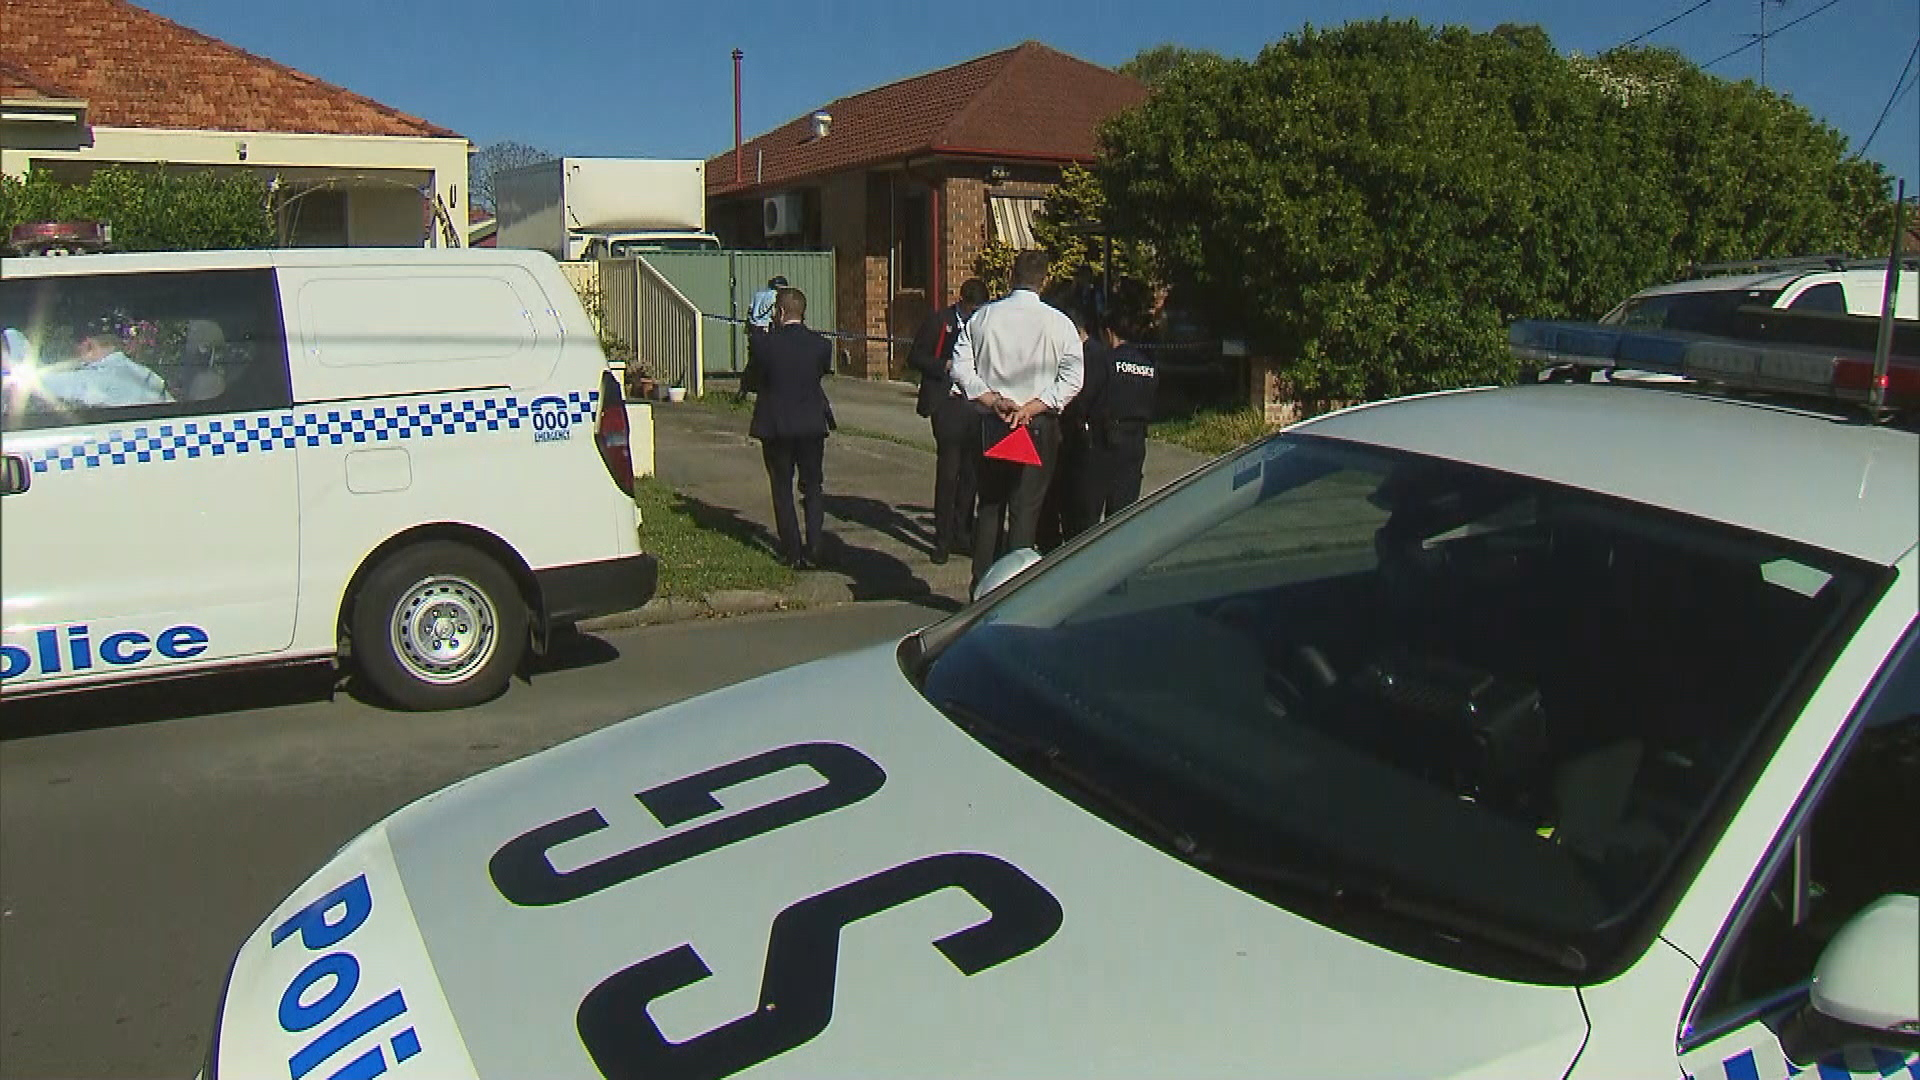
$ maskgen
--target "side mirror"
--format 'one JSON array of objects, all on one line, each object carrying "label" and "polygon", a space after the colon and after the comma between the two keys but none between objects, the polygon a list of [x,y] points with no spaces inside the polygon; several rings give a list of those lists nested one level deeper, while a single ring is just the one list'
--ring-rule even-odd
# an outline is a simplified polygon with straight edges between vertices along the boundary
[{"label": "side mirror", "polygon": [[992,564],[972,590],[972,599],[977,600],[1023,573],[1041,560],[1040,554],[1033,548],[1022,548],[1008,553]]},{"label": "side mirror", "polygon": [[1920,1051],[1920,950],[1920,896],[1891,894],[1874,901],[1848,921],[1823,950],[1815,966],[1808,1004],[1781,1032],[1782,1047],[1791,1063],[1805,1067],[1849,1046],[1865,1046],[1900,1052]]}]

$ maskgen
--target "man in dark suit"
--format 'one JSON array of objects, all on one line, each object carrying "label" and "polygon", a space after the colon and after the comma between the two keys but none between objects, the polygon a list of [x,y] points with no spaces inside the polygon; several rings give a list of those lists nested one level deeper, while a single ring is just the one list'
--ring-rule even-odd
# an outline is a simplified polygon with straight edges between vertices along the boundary
[{"label": "man in dark suit", "polygon": [[937,466],[934,499],[935,543],[931,561],[940,565],[971,536],[975,486],[975,464],[984,449],[979,446],[982,411],[957,390],[948,370],[954,346],[967,319],[988,300],[986,285],[976,277],[962,284],[958,302],[928,317],[915,336],[907,362],[921,375],[917,414],[930,418],[937,449]]},{"label": "man in dark suit", "polygon": [[[748,363],[741,380],[757,394],[749,433],[761,441],[764,465],[768,474],[782,561],[800,570],[818,565],[823,527],[823,456],[825,438],[834,421],[821,381],[832,370],[832,343],[804,325],[806,298],[798,288],[782,288],[777,291],[773,329],[750,339]],[[793,486],[797,467],[805,516],[804,545],[796,517]]]}]

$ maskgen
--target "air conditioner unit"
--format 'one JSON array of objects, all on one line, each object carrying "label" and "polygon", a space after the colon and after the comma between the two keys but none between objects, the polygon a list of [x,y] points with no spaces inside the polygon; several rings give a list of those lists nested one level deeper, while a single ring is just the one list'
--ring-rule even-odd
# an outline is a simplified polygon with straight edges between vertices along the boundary
[{"label": "air conditioner unit", "polygon": [[799,234],[802,230],[803,200],[801,194],[784,194],[765,198],[763,204],[764,233],[768,236],[785,236]]}]

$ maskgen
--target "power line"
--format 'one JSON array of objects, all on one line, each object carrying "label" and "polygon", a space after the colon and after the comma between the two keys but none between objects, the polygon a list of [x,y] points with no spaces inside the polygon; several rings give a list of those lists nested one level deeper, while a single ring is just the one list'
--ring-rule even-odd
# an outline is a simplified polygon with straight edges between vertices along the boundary
[{"label": "power line", "polygon": [[1708,6],[1713,0],[1700,0],[1687,9],[1644,32],[1623,42],[1614,48],[1623,48],[1637,43],[1653,35],[1692,14]]},{"label": "power line", "polygon": [[1854,156],[1856,158],[1863,156],[1897,103],[1914,84],[1908,83],[1908,76],[1913,67],[1916,56],[1920,56],[1920,39],[1917,39],[1914,47],[1902,68],[1894,89],[1875,124]]},{"label": "power line", "polygon": [[1827,0],[1827,2],[1804,15],[1770,31],[1762,34],[1718,57],[1701,65],[1703,69],[1710,67],[1758,45],[1769,39],[1778,35],[1838,4],[1839,0]]}]

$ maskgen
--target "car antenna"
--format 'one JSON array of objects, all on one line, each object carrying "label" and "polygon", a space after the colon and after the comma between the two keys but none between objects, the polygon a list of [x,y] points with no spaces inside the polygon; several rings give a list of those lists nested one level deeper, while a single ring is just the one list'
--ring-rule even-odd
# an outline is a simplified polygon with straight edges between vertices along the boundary
[{"label": "car antenna", "polygon": [[1903,178],[1898,181],[1893,217],[1893,233],[1883,292],[1883,307],[1876,346],[1874,367],[1870,387],[1868,405],[1876,420],[1883,418],[1885,412],[1897,292],[1900,279],[1900,267],[1904,244],[1905,182]]}]

